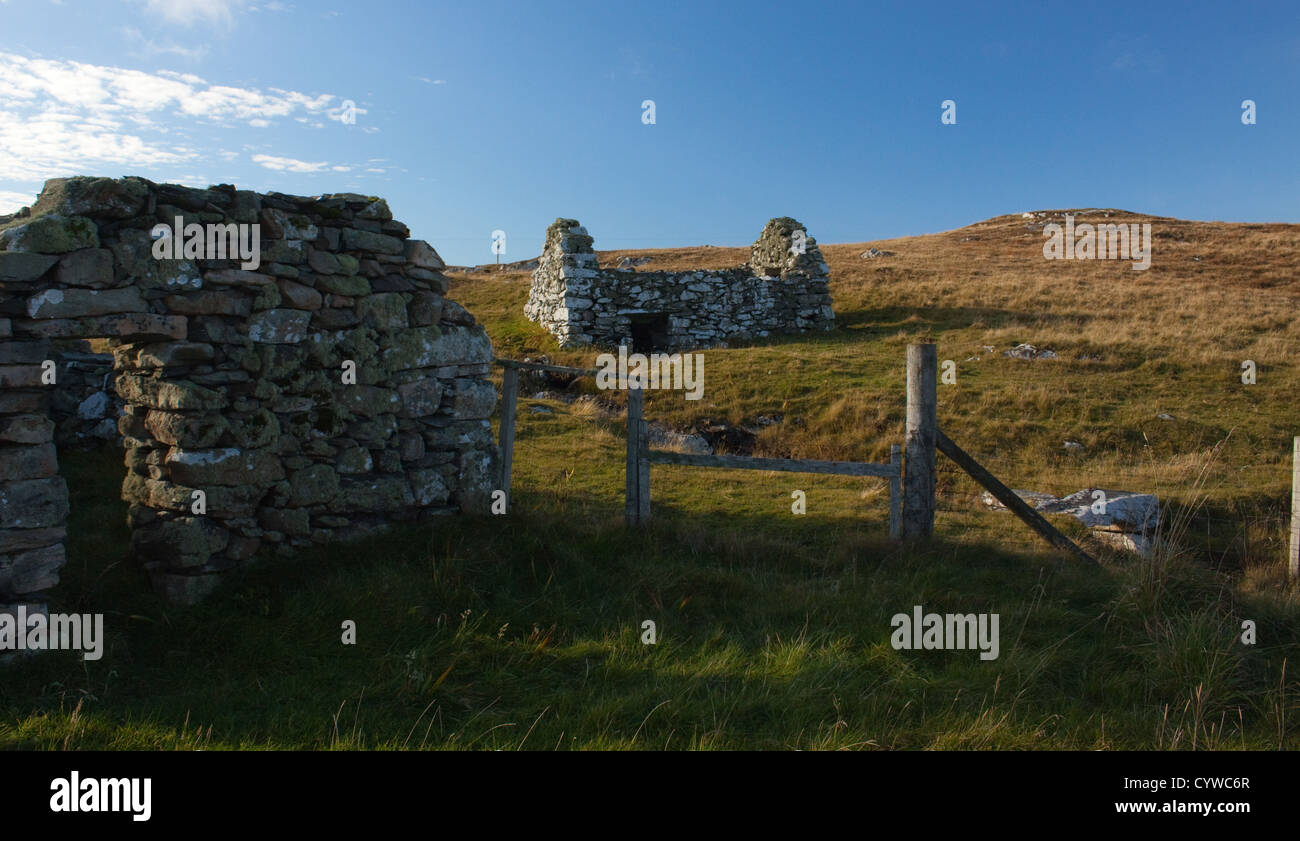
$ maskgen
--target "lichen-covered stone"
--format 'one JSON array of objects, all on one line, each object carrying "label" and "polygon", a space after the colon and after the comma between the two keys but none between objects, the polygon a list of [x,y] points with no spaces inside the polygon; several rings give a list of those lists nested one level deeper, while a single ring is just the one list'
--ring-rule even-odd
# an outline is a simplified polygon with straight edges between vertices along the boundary
[{"label": "lichen-covered stone", "polygon": [[85,248],[95,248],[99,246],[98,228],[92,220],[82,216],[64,216],[57,213],[34,217],[29,221],[0,231],[0,250],[49,254],[62,254]]}]

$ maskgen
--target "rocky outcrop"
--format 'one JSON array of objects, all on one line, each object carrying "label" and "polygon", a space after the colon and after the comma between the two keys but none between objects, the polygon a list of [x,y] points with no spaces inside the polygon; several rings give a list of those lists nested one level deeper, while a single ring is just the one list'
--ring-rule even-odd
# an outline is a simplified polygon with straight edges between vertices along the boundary
[{"label": "rocky outcrop", "polygon": [[562,346],[640,344],[643,335],[647,350],[672,350],[722,345],[729,341],[833,327],[834,317],[828,286],[829,270],[815,242],[798,221],[783,217],[771,220],[751,249],[751,261],[734,269],[679,272],[637,272],[628,267],[603,271],[593,248],[593,237],[574,219],[558,219],[548,228],[544,250],[533,276],[525,315],[552,331]]},{"label": "rocky outcrop", "polygon": [[[444,297],[449,286],[436,251],[394,220],[384,200],[350,193],[309,197],[248,192],[226,185],[197,189],[139,179],[72,178],[51,180],[32,209],[0,220],[0,601],[38,605],[63,564],[68,493],[54,460],[55,418],[79,417],[59,440],[114,424],[127,452],[122,497],[128,501],[133,550],[165,597],[192,603],[212,589],[223,573],[266,549],[284,549],[364,536],[389,523],[462,510],[487,510],[495,452],[488,420],[497,396],[487,377],[493,353],[487,335],[468,312]],[[156,224],[245,227],[258,232],[255,260],[211,249],[166,260],[155,257]],[[105,388],[103,356],[56,354],[53,341],[110,338],[112,380]]]}]

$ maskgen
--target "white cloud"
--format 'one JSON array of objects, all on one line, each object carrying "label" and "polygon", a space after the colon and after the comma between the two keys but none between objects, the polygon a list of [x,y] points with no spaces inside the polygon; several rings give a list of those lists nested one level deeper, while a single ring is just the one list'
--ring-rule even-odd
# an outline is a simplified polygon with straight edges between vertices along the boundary
[{"label": "white cloud", "polygon": [[35,193],[28,193],[0,190],[0,214],[5,214],[12,213],[25,206],[29,206],[35,203],[36,197]]},{"label": "white cloud", "polygon": [[120,30],[129,44],[134,48],[136,54],[153,55],[161,55],[172,54],[193,61],[203,58],[208,54],[208,48],[205,44],[194,47],[186,47],[169,40],[163,44],[143,35],[140,30],[134,27],[125,26]]},{"label": "white cloud", "polygon": [[291,158],[274,156],[263,154],[257,154],[252,157],[252,161],[265,168],[277,171],[286,171],[298,173],[311,173],[324,171],[330,165],[326,162],[307,162]]},{"label": "white cloud", "polygon": [[192,26],[205,23],[228,26],[233,24],[235,18],[247,5],[247,0],[146,0],[146,6],[149,13],[170,23],[187,26]]},{"label": "white cloud", "polygon": [[[174,166],[219,154],[216,142],[204,155],[193,144],[210,140],[212,126],[264,128],[280,120],[297,120],[318,128],[339,117],[339,97],[272,88],[267,90],[209,83],[198,75],[168,71],[148,72],[74,61],[34,59],[0,51],[0,181],[32,182],[62,175]],[[283,167],[308,166],[290,171],[316,171],[328,165],[267,157],[285,162]]]}]

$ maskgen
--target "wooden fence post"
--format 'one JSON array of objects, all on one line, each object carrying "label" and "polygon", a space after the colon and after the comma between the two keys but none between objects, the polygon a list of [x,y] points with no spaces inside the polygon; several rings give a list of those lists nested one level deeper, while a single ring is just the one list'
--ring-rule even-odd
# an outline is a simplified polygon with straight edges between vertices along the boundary
[{"label": "wooden fence post", "polygon": [[1300,436],[1293,437],[1293,471],[1291,524],[1288,565],[1289,574],[1293,578],[1300,577]]},{"label": "wooden fence post", "polygon": [[910,344],[907,349],[907,397],[905,446],[906,450],[902,520],[902,537],[907,538],[927,538],[932,535],[934,523],[937,426],[937,348],[933,343]]},{"label": "wooden fence post", "polygon": [[[651,497],[648,422],[643,411],[638,426],[638,448],[637,452],[638,466],[637,472],[638,480],[638,521],[641,527],[648,526],[651,518]],[[643,394],[638,388],[638,394]]]},{"label": "wooden fence post", "polygon": [[889,533],[891,538],[898,539],[901,535],[902,493],[902,460],[901,445],[892,443],[890,450],[890,465],[900,472],[889,478],[890,511],[889,516]]},{"label": "wooden fence post", "polygon": [[518,386],[518,370],[513,367],[505,367],[503,371],[503,400],[500,421],[499,438],[500,460],[500,488],[506,494],[506,504],[508,512],[511,498],[511,482]]},{"label": "wooden fence post", "polygon": [[626,521],[629,527],[641,525],[643,506],[640,499],[643,483],[640,475],[643,464],[642,452],[644,448],[642,438],[644,425],[643,412],[643,391],[629,386],[627,390],[627,439],[625,509]]}]

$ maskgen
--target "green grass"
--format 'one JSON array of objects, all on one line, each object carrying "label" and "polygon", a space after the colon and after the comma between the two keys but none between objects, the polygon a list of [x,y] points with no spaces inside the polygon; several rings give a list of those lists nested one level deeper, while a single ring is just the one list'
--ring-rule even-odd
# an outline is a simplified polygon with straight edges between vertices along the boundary
[{"label": "green grass", "polygon": [[[902,434],[905,345],[929,337],[958,365],[958,385],[940,387],[940,424],[954,440],[1012,486],[1064,494],[1090,485],[1158,493],[1165,506],[1167,548],[1147,561],[1089,546],[1104,562],[1100,571],[1066,563],[1012,516],[984,511],[975,484],[941,459],[935,542],[905,547],[887,540],[887,495],[882,480],[654,467],[652,529],[642,535],[623,528],[623,423],[551,401],[540,415],[522,398],[510,517],[440,519],[365,543],[259,560],[198,609],[165,607],[127,556],[120,453],[61,455],[74,499],[68,564],[51,609],[107,613],[108,654],[96,663],[56,653],[6,669],[0,682],[0,746],[24,748],[288,748],[1271,749],[1300,747],[1297,586],[1284,580],[1291,437],[1297,430],[1294,296],[1276,266],[1293,262],[1293,235],[1190,227],[1181,234],[1207,262],[1184,260],[1170,244],[1143,278],[1104,264],[1044,267],[1007,253],[1041,247],[1016,218],[940,236],[879,243],[900,257],[861,262],[861,246],[825,246],[839,326],[834,332],[706,351],[706,398],[695,404],[674,393],[648,394],[648,417],[684,428],[703,416],[740,422],[780,412],[785,419],[758,434],[759,455],[883,461]],[[549,355],[557,363],[591,365],[595,353],[563,350],[521,315],[527,276],[504,273],[457,283],[452,295],[487,325],[499,356]],[[1000,614],[1001,657],[986,663],[973,651],[896,651],[890,646],[891,617],[920,603],[927,611]],[[981,351],[1026,341],[1058,350],[1061,360],[1025,363]],[[1259,362],[1259,384],[1246,388],[1235,378],[1241,357]],[[743,252],[701,251],[718,266],[741,262]],[[807,516],[791,514],[791,490],[806,491]],[[343,621],[357,622],[357,646],[340,644]],[[658,644],[640,643],[642,621],[657,622]],[[1242,621],[1256,622],[1258,645],[1240,643]],[[955,236],[980,229],[982,253]],[[1087,537],[1069,518],[1055,522],[1080,541]]]},{"label": "green grass", "polygon": [[[116,455],[65,456],[75,509],[73,558],[52,609],[107,612],[108,652],[100,662],[54,653],[11,668],[0,688],[0,746],[23,748],[243,749],[284,748],[606,749],[615,748],[1295,748],[1298,689],[1282,668],[1300,627],[1294,611],[1270,599],[1235,596],[1224,575],[1177,559],[1113,566],[1100,573],[973,539],[916,550],[893,545],[881,534],[882,499],[858,518],[819,501],[859,495],[816,476],[807,517],[779,516],[789,498],[752,475],[723,474],[703,511],[688,503],[720,477],[682,468],[657,469],[656,522],[647,537],[622,528],[618,439],[562,412],[522,420],[516,511],[507,521],[453,518],[399,530],[373,543],[263,561],[198,609],[167,609],[146,590],[142,572],[119,556],[124,532],[113,512]],[[1001,657],[985,663],[974,652],[896,651],[889,644],[890,616],[915,604],[937,612],[998,612],[1001,619]],[[1258,621],[1260,644],[1250,649],[1237,642],[1240,616]],[[648,618],[658,624],[659,644],[642,645],[639,625]],[[341,622],[357,622],[358,644],[341,645]],[[548,475],[538,464],[568,465]]]}]

